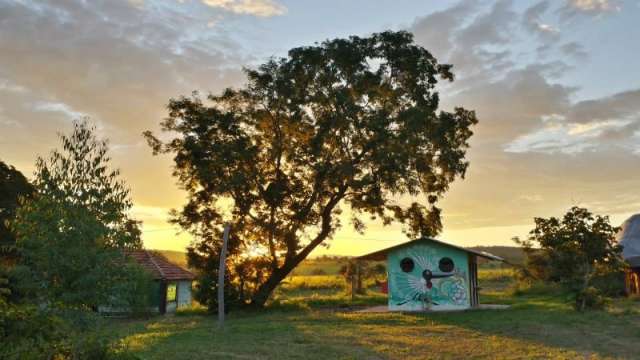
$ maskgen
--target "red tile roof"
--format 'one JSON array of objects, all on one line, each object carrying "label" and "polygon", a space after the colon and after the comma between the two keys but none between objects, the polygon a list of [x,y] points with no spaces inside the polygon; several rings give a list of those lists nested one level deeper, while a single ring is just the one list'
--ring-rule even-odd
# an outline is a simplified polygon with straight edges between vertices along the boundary
[{"label": "red tile roof", "polygon": [[127,252],[126,255],[132,258],[144,268],[151,273],[154,279],[169,280],[193,280],[195,276],[190,272],[170,262],[163,256],[147,250],[133,250]]}]

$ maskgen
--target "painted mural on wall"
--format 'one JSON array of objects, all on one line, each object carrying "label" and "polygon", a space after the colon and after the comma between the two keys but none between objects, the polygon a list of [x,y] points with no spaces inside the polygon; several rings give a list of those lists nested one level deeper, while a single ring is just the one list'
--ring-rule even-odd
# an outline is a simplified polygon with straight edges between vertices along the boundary
[{"label": "painted mural on wall", "polygon": [[467,254],[463,251],[433,243],[428,244],[419,244],[395,250],[388,255],[387,264],[389,284],[389,309],[394,310],[413,311],[459,309],[470,307],[470,296]]}]

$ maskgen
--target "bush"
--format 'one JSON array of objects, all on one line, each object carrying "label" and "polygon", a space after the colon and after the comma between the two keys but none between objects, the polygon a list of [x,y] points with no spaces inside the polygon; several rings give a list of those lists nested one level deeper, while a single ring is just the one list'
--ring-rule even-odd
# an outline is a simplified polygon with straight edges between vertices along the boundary
[{"label": "bush", "polygon": [[589,309],[598,310],[603,309],[607,303],[607,299],[602,296],[601,292],[597,289],[592,286],[585,289],[577,294],[575,303],[574,305],[577,310],[581,311]]},{"label": "bush", "polygon": [[147,271],[138,264],[130,261],[123,266],[120,276],[120,280],[112,288],[111,293],[112,295],[108,304],[102,304],[115,309],[120,309],[133,316],[147,316],[151,311],[152,296],[155,286],[152,278],[148,271]]},{"label": "bush", "polygon": [[596,288],[603,295],[609,297],[619,297],[625,295],[625,275],[623,271],[599,271],[591,280],[592,286]]},{"label": "bush", "polygon": [[84,311],[70,310],[61,311],[43,310],[33,305],[19,304],[9,304],[0,298],[0,343],[5,344],[0,349],[0,358],[8,360],[71,359],[86,360],[98,360],[135,359],[136,357],[124,349],[109,342],[106,337],[100,335],[97,324],[100,320],[95,314]]}]

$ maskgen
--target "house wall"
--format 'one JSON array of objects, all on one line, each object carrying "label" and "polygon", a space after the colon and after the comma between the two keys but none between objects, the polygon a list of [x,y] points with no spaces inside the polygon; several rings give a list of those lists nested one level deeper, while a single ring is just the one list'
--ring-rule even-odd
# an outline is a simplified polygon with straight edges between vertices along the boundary
[{"label": "house wall", "polygon": [[[469,262],[467,252],[435,243],[421,243],[393,250],[387,256],[388,287],[389,291],[388,305],[390,310],[409,311],[466,309],[471,307],[469,279]],[[427,268],[435,274],[452,274],[448,277],[432,279],[432,288],[428,288],[422,274]],[[454,264],[454,270],[449,273],[442,272],[439,268],[439,261],[445,257],[451,258]],[[414,264],[413,270],[407,272],[403,271],[400,265],[404,258],[410,258]]]}]

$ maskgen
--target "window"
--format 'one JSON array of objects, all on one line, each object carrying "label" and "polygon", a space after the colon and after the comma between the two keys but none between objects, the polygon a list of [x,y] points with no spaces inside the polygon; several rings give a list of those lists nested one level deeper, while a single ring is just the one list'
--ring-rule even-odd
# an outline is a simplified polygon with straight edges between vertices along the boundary
[{"label": "window", "polygon": [[168,283],[167,286],[167,297],[166,301],[169,302],[175,302],[176,300],[177,288],[177,284],[175,283]]},{"label": "window", "polygon": [[400,266],[403,272],[410,272],[413,270],[414,266],[414,262],[411,258],[405,257],[407,258],[403,258],[400,262]]},{"label": "window", "polygon": [[448,257],[444,257],[440,259],[439,263],[439,267],[440,271],[445,272],[450,272],[454,270],[454,263],[452,259]]}]

